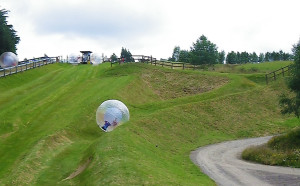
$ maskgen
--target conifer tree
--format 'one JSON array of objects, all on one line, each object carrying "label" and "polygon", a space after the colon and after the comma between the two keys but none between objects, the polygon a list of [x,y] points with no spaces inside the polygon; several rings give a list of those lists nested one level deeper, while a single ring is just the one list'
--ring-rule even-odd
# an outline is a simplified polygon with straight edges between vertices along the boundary
[{"label": "conifer tree", "polygon": [[8,16],[7,15],[9,11],[4,9],[0,9],[0,55],[4,52],[11,52],[16,53],[17,48],[16,47],[17,44],[19,43],[20,39],[17,35],[15,29],[14,31],[13,26],[8,24],[7,19]]}]

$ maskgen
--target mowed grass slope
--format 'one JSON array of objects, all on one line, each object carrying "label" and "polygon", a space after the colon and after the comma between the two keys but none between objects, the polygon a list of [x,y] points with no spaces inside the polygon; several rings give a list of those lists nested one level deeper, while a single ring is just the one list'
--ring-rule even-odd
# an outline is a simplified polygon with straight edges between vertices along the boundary
[{"label": "mowed grass slope", "polygon": [[219,72],[223,72],[238,73],[269,73],[271,72],[287,66],[293,63],[291,62],[293,61],[272,61],[274,62],[269,62],[255,63],[237,64],[232,64],[222,65],[220,64],[216,65],[215,70]]},{"label": "mowed grass slope", "polygon": [[[190,151],[198,147],[226,140],[280,133],[297,125],[297,119],[281,116],[278,104],[278,96],[285,88],[283,81],[276,82],[268,86],[264,85],[264,80],[260,74],[247,75],[239,74],[221,74],[213,72],[178,71],[141,64],[127,64],[110,68],[109,64],[94,66],[87,65],[73,66],[66,64],[55,64],[0,79],[0,185],[23,185],[27,184],[38,185],[188,185],[214,185],[214,182],[201,172],[189,159]],[[98,106],[107,99],[118,99],[125,103],[130,110],[131,118],[129,122],[108,133],[104,133],[96,126],[95,113]]]}]

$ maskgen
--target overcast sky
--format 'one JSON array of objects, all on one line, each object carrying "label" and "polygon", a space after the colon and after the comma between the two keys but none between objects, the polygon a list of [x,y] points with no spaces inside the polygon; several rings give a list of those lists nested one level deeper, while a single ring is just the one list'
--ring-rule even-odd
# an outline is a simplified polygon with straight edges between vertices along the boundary
[{"label": "overcast sky", "polygon": [[44,54],[52,56],[80,54],[79,50],[90,50],[99,55],[103,53],[108,56],[115,52],[118,57],[123,46],[128,49],[134,54],[152,55],[157,58],[166,58],[171,57],[174,46],[179,46],[183,49],[189,49],[192,45],[201,35],[205,35],[209,40],[217,45],[219,51],[223,50],[227,53],[231,51],[263,52],[283,50],[285,52],[291,52],[292,45],[299,41],[300,35],[299,13],[300,0],[0,0],[0,9],[4,8],[10,11],[8,20],[14,27],[21,39],[17,52],[20,59],[44,56]]}]

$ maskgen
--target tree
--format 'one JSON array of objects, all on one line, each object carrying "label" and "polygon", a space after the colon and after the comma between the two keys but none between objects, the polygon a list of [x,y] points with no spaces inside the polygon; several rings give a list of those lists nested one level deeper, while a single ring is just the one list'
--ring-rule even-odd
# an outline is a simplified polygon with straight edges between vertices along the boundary
[{"label": "tree", "polygon": [[118,59],[115,53],[113,53],[110,58],[112,62],[116,62]]},{"label": "tree", "polygon": [[240,62],[242,63],[246,63],[249,62],[249,56],[248,52],[244,51],[246,52],[242,52],[241,54],[241,58]]},{"label": "tree", "polygon": [[277,61],[280,60],[280,54],[277,52],[273,51],[271,54],[271,57],[273,61]]},{"label": "tree", "polygon": [[236,63],[241,64],[241,54],[242,53],[238,52],[236,54]]},{"label": "tree", "polygon": [[265,61],[267,62],[271,61],[271,55],[268,51],[265,55]]},{"label": "tree", "polygon": [[284,61],[291,60],[292,59],[292,55],[288,53],[283,53],[283,59]]},{"label": "tree", "polygon": [[16,53],[17,48],[16,47],[17,44],[19,43],[20,39],[17,35],[15,30],[14,30],[12,25],[7,24],[7,22],[6,18],[9,11],[4,9],[0,9],[0,55],[4,52],[11,52]]},{"label": "tree", "polygon": [[130,62],[134,60],[132,57],[132,55],[130,51],[125,48],[122,47],[121,52],[121,58],[124,58],[125,62]]},{"label": "tree", "polygon": [[225,60],[225,52],[223,49],[218,55],[218,63],[223,64]]},{"label": "tree", "polygon": [[177,62],[179,61],[180,51],[180,47],[179,46],[175,46],[173,50],[172,59],[172,61]]},{"label": "tree", "polygon": [[283,59],[284,52],[281,50],[279,52],[279,60],[282,61]]},{"label": "tree", "polygon": [[199,39],[197,39],[196,43],[193,43],[193,45],[191,48],[191,60],[192,64],[216,64],[218,60],[218,55],[217,46],[206,38],[203,34]]},{"label": "tree", "polygon": [[291,91],[295,93],[295,96],[293,97],[289,97],[285,95],[282,95],[280,99],[280,104],[282,108],[281,112],[284,114],[289,114],[294,113],[299,119],[300,115],[300,41],[299,39],[298,43],[293,46],[294,62],[292,66],[291,77],[288,81],[288,87]]},{"label": "tree", "polygon": [[237,62],[237,54],[233,51],[231,51],[231,52],[227,54],[226,61],[227,64],[236,64]]},{"label": "tree", "polygon": [[250,61],[253,62],[258,62],[258,57],[256,53],[254,51],[251,55],[250,53]]},{"label": "tree", "polygon": [[265,59],[263,58],[265,58],[263,53],[260,53],[259,56],[258,62],[264,62]]},{"label": "tree", "polygon": [[180,50],[179,57],[179,61],[182,62],[186,62],[186,63],[190,62],[190,52],[187,50]]}]

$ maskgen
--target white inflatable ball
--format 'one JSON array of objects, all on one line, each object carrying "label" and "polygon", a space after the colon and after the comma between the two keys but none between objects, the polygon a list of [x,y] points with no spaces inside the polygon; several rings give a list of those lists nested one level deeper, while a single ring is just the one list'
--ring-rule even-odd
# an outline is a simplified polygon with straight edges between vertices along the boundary
[{"label": "white inflatable ball", "polygon": [[96,112],[96,120],[98,125],[103,131],[108,132],[109,132],[113,130],[117,127],[126,122],[129,121],[130,115],[129,116],[129,111],[125,104],[120,101],[116,100],[108,100],[104,102],[98,107],[98,108]]},{"label": "white inflatable ball", "polygon": [[0,57],[0,66],[3,68],[16,66],[18,65],[18,61],[19,61],[17,56],[14,53],[10,52],[4,52]]}]

